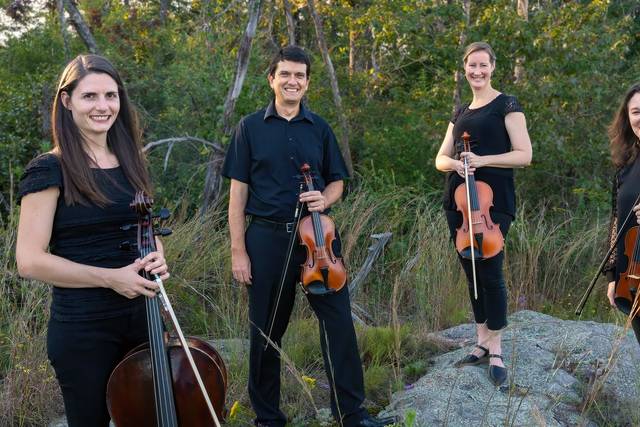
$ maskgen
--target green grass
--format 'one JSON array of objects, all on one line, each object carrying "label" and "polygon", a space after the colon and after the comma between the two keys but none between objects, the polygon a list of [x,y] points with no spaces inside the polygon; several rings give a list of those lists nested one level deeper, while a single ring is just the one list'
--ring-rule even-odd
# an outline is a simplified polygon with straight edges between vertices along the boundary
[{"label": "green grass", "polygon": [[[364,365],[368,402],[374,410],[383,407],[393,392],[414,381],[428,369],[425,359],[438,351],[426,336],[431,332],[471,320],[466,284],[448,236],[448,230],[437,198],[398,188],[373,189],[363,187],[352,190],[347,199],[333,210],[333,215],[343,240],[343,252],[346,264],[353,275],[366,257],[371,234],[390,231],[394,236],[366,280],[353,296],[353,301],[366,310],[372,320],[369,327],[356,327]],[[510,293],[510,311],[527,308],[566,318],[572,317],[574,307],[604,253],[607,218],[594,217],[590,212],[571,213],[529,209],[522,206],[509,234],[506,250],[506,278]],[[2,278],[0,285],[0,412],[11,426],[43,425],[60,414],[62,409],[59,391],[45,353],[46,323],[48,319],[49,286],[17,277],[14,258],[15,218],[0,231]],[[225,206],[221,206],[203,219],[178,217],[172,220],[173,235],[164,240],[172,276],[166,287],[186,333],[212,338],[244,338],[248,336],[246,292],[232,282]],[[313,408],[329,408],[328,386],[320,352],[318,325],[304,297],[298,295],[290,326],[282,346],[286,361],[283,371],[282,408],[292,418],[292,425],[327,425],[326,414]],[[248,363],[245,357],[233,359],[228,367],[230,379],[228,407],[238,400],[239,408],[229,425],[247,425],[253,417],[246,390]],[[601,288],[596,290],[582,317],[611,321]],[[302,375],[315,380],[315,384],[301,380]]]}]

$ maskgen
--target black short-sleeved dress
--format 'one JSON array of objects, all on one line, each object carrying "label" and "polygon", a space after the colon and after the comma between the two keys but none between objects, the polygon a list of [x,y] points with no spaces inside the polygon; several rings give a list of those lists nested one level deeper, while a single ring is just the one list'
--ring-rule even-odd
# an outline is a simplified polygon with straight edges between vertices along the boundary
[{"label": "black short-sleeved dress", "polygon": [[[503,94],[499,94],[494,100],[479,108],[469,108],[469,104],[463,104],[453,115],[450,122],[454,124],[453,134],[455,153],[454,158],[459,159],[459,155],[463,150],[462,134],[466,131],[471,136],[470,143],[470,150],[479,156],[504,154],[512,150],[511,143],[504,121],[507,114],[514,112],[524,112],[516,97]],[[493,189],[493,201],[492,216],[500,223],[504,236],[509,227],[503,224],[515,218],[516,206],[513,168],[482,167],[477,169],[474,173],[476,180],[486,182]],[[455,229],[460,225],[462,218],[457,211],[454,196],[456,188],[465,181],[454,170],[447,173],[446,177],[443,206],[447,214],[451,235],[455,237]]]},{"label": "black short-sleeved dress", "polygon": [[[121,268],[131,263],[138,257],[135,250],[136,234],[135,227],[123,231],[122,225],[138,223],[135,213],[128,205],[133,200],[135,192],[120,167],[109,169],[93,169],[97,184],[112,203],[103,208],[92,204],[87,206],[79,205],[67,206],[64,200],[62,172],[60,162],[55,155],[48,153],[37,157],[29,163],[22,177],[19,187],[19,198],[52,187],[60,188],[49,247],[50,253],[81,264],[107,268]],[[53,286],[52,294],[51,317],[59,321],[80,321],[106,319],[130,313],[144,306],[144,297],[129,299],[110,289],[89,287],[85,288],[65,288]]]}]

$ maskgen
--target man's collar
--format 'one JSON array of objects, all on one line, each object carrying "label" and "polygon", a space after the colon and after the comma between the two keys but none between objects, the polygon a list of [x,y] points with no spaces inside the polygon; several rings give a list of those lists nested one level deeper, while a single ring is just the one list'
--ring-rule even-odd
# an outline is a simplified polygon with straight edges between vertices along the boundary
[{"label": "man's collar", "polygon": [[[312,115],[309,109],[304,106],[304,103],[300,102],[300,112],[290,121],[296,121],[304,119],[308,121],[313,124],[314,122]],[[275,105],[275,100],[272,100],[266,108],[264,116],[264,121],[271,117],[282,118],[277,112]]]}]

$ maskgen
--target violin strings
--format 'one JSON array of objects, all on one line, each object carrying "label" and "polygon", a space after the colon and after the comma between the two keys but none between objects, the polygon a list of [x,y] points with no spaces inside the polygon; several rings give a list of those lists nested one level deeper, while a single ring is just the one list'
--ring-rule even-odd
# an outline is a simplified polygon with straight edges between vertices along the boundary
[{"label": "violin strings", "polygon": [[637,276],[638,261],[640,257],[640,227],[636,227],[636,239],[633,253],[632,258],[630,261],[631,267],[630,265],[629,271],[632,276]]},{"label": "violin strings", "polygon": [[[314,227],[314,232],[316,243],[316,247],[320,248],[324,246],[324,237],[321,232],[322,228],[320,217],[317,212],[312,212],[312,219]],[[308,190],[310,191],[314,191],[313,179],[310,175],[306,181]]]}]

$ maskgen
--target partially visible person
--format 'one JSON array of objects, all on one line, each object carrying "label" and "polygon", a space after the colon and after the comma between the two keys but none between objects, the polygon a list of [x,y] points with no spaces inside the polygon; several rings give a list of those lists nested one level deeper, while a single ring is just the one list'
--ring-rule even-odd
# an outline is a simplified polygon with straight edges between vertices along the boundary
[{"label": "partially visible person", "polygon": [[[621,274],[627,270],[629,261],[625,254],[625,241],[624,236],[630,228],[640,224],[640,204],[636,204],[640,193],[640,84],[635,84],[626,93],[620,105],[608,130],[612,163],[615,168],[612,190],[612,209],[609,238],[610,248],[614,245],[617,234],[621,231],[623,237],[619,239],[617,246],[611,255],[605,268],[605,272],[609,281],[607,292],[607,296],[611,306],[619,309],[629,316],[633,302],[622,298],[615,298],[616,288]],[[631,324],[637,339],[640,344],[640,313],[632,317]],[[622,230],[620,229],[630,212],[632,216]]]},{"label": "partially visible person", "polygon": [[[515,216],[515,197],[513,169],[528,166],[532,157],[532,149],[522,108],[516,98],[502,93],[492,87],[491,78],[496,66],[496,56],[491,46],[483,42],[476,42],[467,46],[463,58],[465,76],[474,96],[471,103],[464,104],[453,114],[435,162],[437,169],[447,174],[444,196],[444,208],[452,240],[455,240],[456,230],[462,225],[463,219],[454,198],[455,189],[465,182],[464,158],[468,161],[469,173],[475,175],[475,179],[489,185],[493,192],[493,206],[490,211],[491,220],[498,225],[505,240],[511,223]],[[472,261],[457,255],[467,277],[471,302],[477,329],[477,345],[471,354],[456,362],[456,366],[475,365],[488,362],[488,376],[497,387],[507,380],[507,371],[502,359],[501,332],[507,325],[507,293],[503,273],[504,250],[493,257],[476,261],[476,272],[478,299],[474,299]],[[471,135],[470,151],[463,151],[462,136],[465,131]]]},{"label": "partially visible person", "polygon": [[141,150],[140,130],[135,112],[118,72],[106,58],[95,55],[79,55],[68,64],[61,75],[53,105],[52,118],[53,150],[34,158],[26,168],[19,186],[20,216],[17,235],[16,258],[19,275],[52,284],[52,298],[47,336],[47,351],[63,395],[66,415],[69,427],[107,427],[110,421],[106,403],[106,385],[112,370],[129,350],[148,339],[146,312],[143,296],[154,297],[159,285],[140,276],[142,268],[167,280],[169,274],[160,242],[157,250],[140,259],[135,251],[122,243],[136,241],[136,230],[121,228],[138,220],[129,204],[138,190],[150,191],[150,180]]}]

